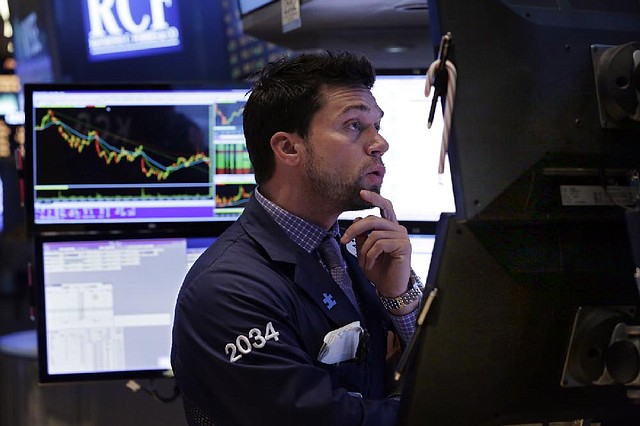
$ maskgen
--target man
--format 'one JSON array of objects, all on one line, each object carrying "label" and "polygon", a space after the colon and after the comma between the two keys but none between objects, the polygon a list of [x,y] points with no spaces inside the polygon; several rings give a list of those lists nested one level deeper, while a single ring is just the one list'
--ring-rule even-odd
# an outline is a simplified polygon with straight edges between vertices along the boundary
[{"label": "man", "polygon": [[[399,402],[390,393],[385,373],[390,332],[397,332],[405,343],[411,337],[422,288],[410,268],[411,248],[406,229],[397,223],[391,202],[379,195],[385,171],[382,158],[389,144],[378,132],[383,113],[369,90],[375,81],[374,69],[366,58],[346,52],[302,55],[267,65],[254,84],[243,113],[245,137],[258,186],[240,218],[207,250],[188,273],[177,301],[171,363],[187,405],[219,425],[394,425]],[[359,218],[341,234],[343,268],[333,269],[323,249],[339,231],[336,220],[343,211],[371,208],[378,207],[382,215]],[[344,245],[354,239],[357,258],[347,252]],[[327,335],[340,328],[332,345]],[[345,269],[352,283],[343,283]]]}]

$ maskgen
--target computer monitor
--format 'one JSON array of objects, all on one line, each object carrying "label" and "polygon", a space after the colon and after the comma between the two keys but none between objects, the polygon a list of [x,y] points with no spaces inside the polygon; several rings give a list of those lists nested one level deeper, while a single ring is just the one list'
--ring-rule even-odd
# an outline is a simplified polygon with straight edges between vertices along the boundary
[{"label": "computer monitor", "polygon": [[450,158],[457,210],[454,215],[444,215],[439,223],[427,283],[438,290],[419,335],[410,368],[406,370],[399,425],[550,425],[582,420],[584,424],[621,425],[640,424],[638,314],[640,290],[633,247],[640,245],[640,233],[627,225],[637,213],[637,172],[640,167],[640,117],[637,112],[640,95],[640,5],[635,1],[608,2],[574,1],[434,0],[429,2],[432,25],[440,35],[450,31],[453,42],[449,58],[457,70]]},{"label": "computer monitor", "polygon": [[26,144],[25,178],[27,182],[27,212],[34,232],[81,230],[166,228],[196,226],[203,223],[228,222],[237,218],[255,185],[242,130],[242,114],[247,88],[239,84],[231,87],[201,88],[179,88],[168,85],[88,85],[26,84],[25,88]]},{"label": "computer monitor", "polygon": [[638,290],[634,282],[632,256],[624,243],[627,232],[623,223],[571,223],[471,222],[448,216],[439,224],[427,279],[427,292],[436,287],[438,291],[429,311],[410,361],[402,376],[403,388],[399,425],[485,426],[569,424],[561,422],[584,420],[583,424],[620,425],[640,424],[640,407],[637,403],[637,357],[632,349],[637,346],[637,335],[630,337],[637,322]]},{"label": "computer monitor", "polygon": [[[44,383],[114,379],[155,378],[171,376],[170,360],[171,332],[175,303],[180,286],[189,268],[205,249],[215,241],[215,237],[159,234],[155,235],[111,237],[97,236],[66,236],[61,234],[35,237],[34,286],[36,293],[36,309],[39,361],[39,381]],[[413,247],[412,265],[417,274],[425,280],[435,239],[434,234],[410,234]]]},{"label": "computer monitor", "polygon": [[[380,70],[372,90],[377,102],[384,111],[380,132],[389,144],[389,150],[382,156],[386,168],[386,172],[381,194],[392,201],[398,220],[405,222],[430,222],[434,225],[442,212],[456,212],[453,188],[448,159],[445,158],[445,165],[443,174],[438,172],[444,121],[441,109],[437,107],[432,126],[428,128],[428,120],[431,103],[431,96],[425,98],[425,87],[427,80],[424,73],[417,74],[411,71]],[[379,214],[373,209],[369,211],[347,212],[339,217],[345,220],[368,214]]]},{"label": "computer monitor", "polygon": [[157,378],[171,376],[170,355],[172,326],[175,302],[182,280],[195,260],[216,239],[211,237],[176,235],[143,236],[115,238],[93,237],[78,237],[59,236],[35,237],[34,287],[36,291],[36,309],[39,362],[39,379],[42,383],[110,379]]}]

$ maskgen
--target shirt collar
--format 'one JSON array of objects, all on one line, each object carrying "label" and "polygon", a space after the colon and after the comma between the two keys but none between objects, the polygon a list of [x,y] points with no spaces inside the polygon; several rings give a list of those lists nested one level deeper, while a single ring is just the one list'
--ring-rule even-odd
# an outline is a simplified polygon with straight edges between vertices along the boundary
[{"label": "shirt collar", "polygon": [[315,224],[309,222],[287,211],[266,198],[260,193],[259,188],[254,189],[255,198],[259,203],[284,231],[289,237],[293,241],[304,250],[310,253],[317,248],[328,234],[338,238],[340,234],[337,220],[328,231],[324,228]]}]

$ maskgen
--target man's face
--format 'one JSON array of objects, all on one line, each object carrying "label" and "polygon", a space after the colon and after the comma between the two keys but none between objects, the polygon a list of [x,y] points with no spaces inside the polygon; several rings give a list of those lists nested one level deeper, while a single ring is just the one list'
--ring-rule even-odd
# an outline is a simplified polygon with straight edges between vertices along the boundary
[{"label": "man's face", "polygon": [[359,210],[372,207],[360,198],[359,191],[363,189],[380,192],[385,170],[381,157],[388,149],[387,141],[378,133],[383,113],[368,89],[360,88],[330,87],[324,89],[324,105],[316,114],[312,120],[308,137],[305,142],[307,153],[305,168],[305,176],[310,190],[322,199],[324,203],[329,203],[341,212],[351,210]]}]

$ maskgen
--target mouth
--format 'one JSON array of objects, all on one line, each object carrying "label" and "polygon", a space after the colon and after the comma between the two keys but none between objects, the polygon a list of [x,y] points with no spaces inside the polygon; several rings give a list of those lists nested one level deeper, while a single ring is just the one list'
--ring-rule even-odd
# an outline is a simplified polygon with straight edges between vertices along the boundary
[{"label": "mouth", "polygon": [[374,169],[369,172],[369,174],[371,174],[380,178],[380,179],[384,178],[384,174],[386,173],[386,168],[385,170],[384,166],[376,166]]},{"label": "mouth", "polygon": [[384,176],[386,171],[384,165],[378,165],[368,170],[365,175],[374,187],[378,187],[382,184]]},{"label": "mouth", "polygon": [[386,170],[384,166],[382,165],[380,165],[375,167],[368,172],[368,174],[373,175],[380,178],[381,179],[383,178],[386,172]]}]

